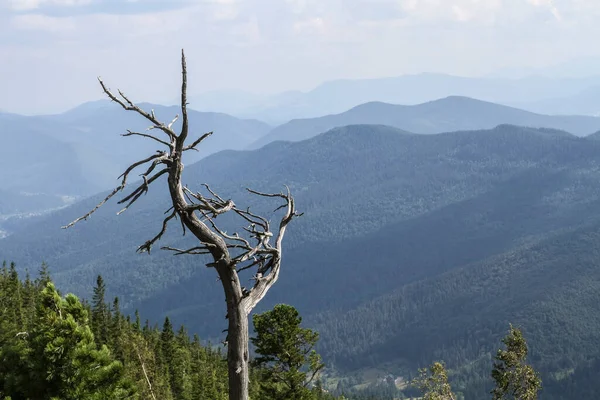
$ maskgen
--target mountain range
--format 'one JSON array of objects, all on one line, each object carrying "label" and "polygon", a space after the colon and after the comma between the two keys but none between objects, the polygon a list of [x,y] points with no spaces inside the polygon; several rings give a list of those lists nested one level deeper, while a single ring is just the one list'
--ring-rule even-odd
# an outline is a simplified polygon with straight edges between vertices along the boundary
[{"label": "mountain range", "polygon": [[[600,85],[600,76],[597,71],[595,75],[584,77],[551,77],[542,75],[534,71],[536,75],[512,77],[465,77],[443,74],[429,73],[372,79],[352,79],[328,81],[307,92],[289,91],[268,95],[261,95],[232,90],[208,92],[189,97],[191,107],[199,110],[224,112],[241,118],[254,118],[276,125],[295,119],[313,118],[331,114],[338,114],[358,105],[375,101],[396,104],[414,105],[450,96],[464,96],[526,109],[546,114],[552,114],[557,109],[555,105],[547,108],[541,107],[546,100],[569,98],[577,96],[593,87]],[[584,114],[583,109],[573,114]]]},{"label": "mountain range", "polygon": [[[220,193],[273,219],[273,204],[245,193],[245,187],[274,192],[289,184],[304,215],[289,228],[281,279],[256,311],[284,302],[298,307],[308,325],[321,331],[320,350],[333,370],[345,375],[375,370],[407,377],[418,367],[443,358],[450,368],[454,385],[470,400],[490,383],[486,372],[495,347],[511,321],[523,327],[531,346],[531,357],[551,389],[544,399],[558,399],[568,385],[593,390],[589,367],[599,361],[600,323],[594,308],[600,298],[597,239],[600,235],[600,175],[600,117],[577,115],[548,115],[457,95],[409,105],[373,101],[317,118],[294,119],[274,128],[258,120],[237,118],[221,113],[189,111],[194,135],[215,131],[187,161],[183,180],[195,189],[207,182]],[[134,207],[118,217],[115,201],[106,205],[88,221],[65,231],[59,228],[94,207],[128,164],[155,152],[154,142],[119,136],[128,129],[144,132],[148,124],[140,117],[106,101],[88,103],[62,114],[28,117],[0,112],[0,137],[10,150],[0,163],[0,256],[32,272],[45,260],[59,286],[88,298],[97,273],[105,277],[110,295],[117,295],[128,313],[136,309],[156,323],[166,316],[207,338],[219,339],[224,324],[221,289],[203,258],[173,256],[161,250],[142,256],[135,253],[136,248],[157,231],[170,201],[158,181]],[[532,108],[541,87],[558,100],[546,99],[540,110],[574,99],[571,110],[593,109],[595,78],[570,80],[564,89],[530,77],[520,91],[523,108]],[[385,85],[380,81],[362,83],[341,81],[322,86],[319,98],[346,93],[348,102]],[[159,244],[183,248],[194,243],[174,226]],[[178,108],[141,103],[167,123],[179,112]],[[482,86],[499,96],[516,94],[506,80],[489,78],[499,86]],[[449,77],[433,75],[429,81],[439,80],[435,90],[455,90]],[[221,216],[219,221],[228,232],[236,231],[243,221]],[[408,80],[388,80],[391,99]],[[299,93],[288,92],[272,103],[293,101]],[[588,91],[587,103],[579,90]]]},{"label": "mountain range", "polygon": [[[272,192],[289,183],[304,216],[290,227],[281,277],[257,311],[282,301],[297,306],[309,324],[321,331],[321,352],[337,370],[350,373],[370,366],[403,373],[442,357],[456,374],[457,384],[467,399],[474,399],[474,388],[486,383],[476,364],[488,361],[510,321],[523,327],[531,347],[531,358],[547,382],[553,382],[600,356],[598,349],[600,320],[595,310],[600,298],[599,247],[600,227],[600,142],[594,136],[583,138],[555,129],[536,129],[503,124],[491,129],[420,135],[384,125],[354,125],[339,127],[300,142],[275,142],[253,151],[225,151],[209,156],[186,168],[185,182],[197,189],[204,181],[222,194],[271,217],[273,205],[243,193],[246,186]],[[31,270],[46,260],[57,283],[67,290],[88,296],[96,274],[102,273],[112,295],[118,295],[129,311],[138,308],[155,322],[167,315],[205,337],[217,337],[224,326],[224,307],[217,279],[201,258],[171,255],[161,251],[138,256],[134,249],[156,231],[170,202],[157,184],[137,206],[116,218],[117,205],[111,203],[88,221],[64,232],[58,228],[87,211],[104,195],[99,194],[51,214],[26,221],[0,243],[1,256]],[[192,243],[173,226],[160,245],[184,246]],[[229,232],[241,222],[225,218],[220,221]]]},{"label": "mountain range", "polygon": [[543,115],[497,104],[460,96],[451,96],[421,104],[409,106],[374,102],[363,104],[339,114],[307,119],[296,119],[275,128],[252,144],[249,148],[257,148],[275,140],[297,141],[309,138],[336,127],[357,124],[382,124],[395,127],[415,133],[428,134],[462,130],[489,129],[501,124],[512,124],[521,126],[550,128],[567,131],[582,137],[600,130],[600,118],[588,116],[557,116]]},{"label": "mountain range", "polygon": [[[116,185],[118,177],[125,167],[137,159],[155,150],[154,145],[147,140],[133,137],[122,138],[120,134],[126,133],[126,129],[143,132],[149,127],[140,115],[125,112],[115,103],[101,101],[86,104],[62,114],[45,116],[22,116],[0,112],[0,138],[7,151],[0,161],[0,190],[11,192],[11,197],[19,196],[20,207],[14,207],[15,201],[3,196],[0,200],[0,216],[9,212],[39,211],[67,203],[63,202],[33,203],[31,195],[56,198],[88,196]],[[225,149],[242,149],[268,132],[271,126],[255,120],[243,120],[219,113],[204,113],[191,110],[188,117],[196,130],[193,134],[200,135],[210,130],[218,132],[214,140],[189,158],[191,162],[217,151]],[[148,109],[154,109],[157,116],[168,123],[179,112],[179,108],[148,104],[141,104]]]},{"label": "mountain range", "polygon": [[530,111],[558,115],[585,115],[600,116],[600,86],[593,86],[574,95],[555,98],[556,97],[530,102],[515,102],[513,105]]},{"label": "mountain range", "polygon": [[[12,193],[0,199],[0,216],[16,213],[39,212],[67,205],[74,200],[114,186],[121,171],[130,163],[154,150],[154,143],[136,138],[123,138],[119,135],[129,129],[144,132],[148,124],[138,115],[124,112],[119,106],[108,101],[98,101],[84,104],[59,115],[37,116],[22,116],[0,112],[0,134],[7,147],[14,150],[0,161],[0,179],[3,185],[0,189]],[[502,123],[537,127],[541,126],[564,130],[580,135],[588,134],[600,130],[600,118],[580,116],[559,117],[536,114],[505,106],[458,96],[453,96],[410,107],[377,102],[366,103],[336,115],[329,115],[313,119],[294,120],[274,128],[258,120],[242,120],[225,114],[190,111],[190,120],[198,135],[212,129],[216,133],[201,151],[190,156],[187,163],[192,163],[207,155],[226,149],[256,148],[275,140],[296,141],[310,137],[335,127],[353,124],[384,124],[416,133],[432,133],[459,130],[491,128]],[[177,108],[150,104],[140,104],[147,109],[154,109],[159,118],[168,121],[179,112]]]}]

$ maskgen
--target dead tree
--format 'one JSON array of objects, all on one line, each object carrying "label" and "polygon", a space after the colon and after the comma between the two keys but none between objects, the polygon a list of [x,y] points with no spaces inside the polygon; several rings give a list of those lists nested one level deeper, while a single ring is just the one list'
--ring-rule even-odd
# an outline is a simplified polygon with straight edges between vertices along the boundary
[{"label": "dead tree", "polygon": [[[226,298],[228,324],[227,345],[229,400],[247,400],[249,379],[248,318],[250,312],[279,278],[282,253],[282,242],[287,226],[298,214],[288,187],[285,192],[272,194],[246,189],[254,195],[282,200],[276,211],[283,210],[283,215],[273,233],[267,219],[252,212],[248,209],[239,208],[232,200],[225,200],[205,184],[204,194],[190,190],[181,182],[183,168],[182,157],[186,151],[195,150],[212,132],[206,133],[186,145],[189,130],[186,98],[187,76],[185,55],[182,49],[181,59],[182,75],[181,100],[181,129],[178,134],[172,128],[179,115],[166,125],[157,119],[153,110],[149,113],[141,109],[119,90],[117,96],[111,92],[99,77],[99,82],[105,94],[124,109],[140,114],[153,124],[144,132],[127,131],[123,136],[138,136],[155,141],[163,146],[162,150],[130,165],[119,178],[121,182],[110,194],[88,213],[63,227],[68,228],[86,219],[116,194],[124,190],[130,175],[137,167],[146,168],[141,175],[142,181],[117,203],[125,205],[119,213],[126,210],[142,196],[159,177],[166,175],[172,206],[167,212],[159,232],[139,247],[138,252],[149,252],[155,243],[160,240],[172,220],[179,219],[184,233],[188,230],[199,240],[198,246],[188,249],[161,247],[177,254],[206,254],[212,256],[212,262],[205,265],[216,270]],[[215,221],[218,216],[225,213],[235,213],[248,224],[243,235],[227,233],[218,227]],[[253,278],[254,283],[249,290],[242,287],[239,276],[240,270],[255,270]]]}]

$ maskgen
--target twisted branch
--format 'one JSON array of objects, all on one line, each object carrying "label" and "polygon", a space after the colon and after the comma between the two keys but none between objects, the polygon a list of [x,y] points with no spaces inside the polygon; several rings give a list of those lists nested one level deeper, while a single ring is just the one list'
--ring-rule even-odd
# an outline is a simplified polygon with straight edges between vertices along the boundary
[{"label": "twisted branch", "polygon": [[[133,136],[139,136],[152,139],[168,147],[172,147],[172,143],[167,143],[167,142],[152,135],[143,133],[136,132],[130,131],[132,130],[127,130],[128,133],[120,135],[124,137]],[[152,129],[153,127],[149,128],[147,129]]]},{"label": "twisted branch", "polygon": [[211,132],[206,133],[199,138],[190,145],[187,146],[183,148],[183,152],[184,151],[192,150],[199,151],[196,147],[197,146],[205,139],[213,134],[212,130]]},{"label": "twisted branch", "polygon": [[176,133],[169,127],[164,125],[165,124],[161,122],[156,118],[153,109],[151,113],[148,113],[136,105],[127,97],[126,97],[122,91],[118,90],[119,95],[121,96],[122,100],[113,94],[106,86],[100,77],[97,78],[105,94],[113,101],[117,102],[123,108],[128,111],[134,111],[141,115],[148,120],[154,124],[153,127],[161,130],[167,134],[169,138],[173,140],[177,137]]},{"label": "twisted branch", "polygon": [[170,215],[166,217],[163,221],[161,231],[151,239],[147,241],[142,245],[138,247],[137,252],[141,253],[146,252],[150,253],[151,248],[156,241],[160,240],[163,235],[167,229],[168,223],[171,219],[176,218],[177,214],[175,210],[173,210]]},{"label": "twisted branch", "polygon": [[[153,110],[146,112],[136,105],[120,89],[116,97],[98,77],[99,82],[105,94],[124,109],[141,115],[152,124],[146,131],[157,129],[167,134],[168,141],[148,133],[129,131],[121,136],[137,136],[152,140],[166,148],[130,165],[119,177],[121,183],[89,212],[63,227],[68,228],[89,217],[118,192],[125,188],[129,176],[134,169],[146,165],[146,170],[141,175],[141,182],[127,195],[117,202],[125,205],[119,214],[125,211],[139,199],[159,177],[166,175],[172,206],[168,211],[157,234],[137,248],[138,253],[148,252],[165,234],[172,219],[179,218],[185,235],[187,228],[198,240],[200,245],[187,249],[165,246],[161,248],[171,251],[176,255],[190,254],[211,255],[214,260],[206,265],[216,268],[228,299],[228,304],[239,304],[247,314],[264,296],[277,279],[280,271],[283,238],[288,224],[296,217],[302,215],[296,212],[294,200],[288,187],[282,193],[266,193],[247,188],[248,192],[257,196],[284,200],[273,212],[284,211],[277,228],[273,231],[268,219],[253,212],[239,207],[230,199],[226,200],[204,183],[208,195],[193,191],[181,184],[183,167],[182,154],[188,150],[194,150],[214,132],[205,133],[189,145],[185,144],[188,134],[187,91],[187,73],[185,57],[182,50],[181,64],[182,72],[181,101],[181,131],[177,133],[172,129],[180,114],[166,124],[158,120]],[[234,213],[249,225],[242,227],[246,237],[227,233],[216,224],[217,217],[229,212]],[[242,287],[237,273],[256,267],[253,286],[248,290]],[[165,166],[155,173],[158,165]]]}]

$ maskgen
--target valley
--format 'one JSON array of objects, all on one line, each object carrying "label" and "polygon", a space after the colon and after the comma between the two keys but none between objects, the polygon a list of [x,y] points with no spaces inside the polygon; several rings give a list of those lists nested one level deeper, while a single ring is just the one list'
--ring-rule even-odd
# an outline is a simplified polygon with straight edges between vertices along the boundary
[{"label": "valley", "polygon": [[600,49],[594,39],[600,36],[600,2],[588,0],[204,0],[200,1],[8,0],[0,3],[0,400],[592,400],[600,398]]},{"label": "valley", "polygon": [[[494,128],[423,135],[383,125],[351,125],[335,128],[304,141],[272,143],[253,151],[223,151],[207,157],[186,168],[186,181],[193,188],[207,181],[216,191],[239,202],[251,201],[242,188],[249,186],[262,191],[276,191],[286,182],[305,213],[291,228],[282,277],[256,311],[265,310],[280,302],[293,304],[322,335],[320,349],[332,367],[345,376],[365,368],[387,367],[383,371],[406,377],[413,368],[440,357],[456,372],[490,354],[509,320],[524,327],[530,339],[533,359],[546,377],[594,360],[598,355],[585,331],[575,329],[582,319],[595,326],[589,309],[570,310],[576,303],[595,304],[596,238],[600,192],[595,183],[600,179],[599,143],[594,136],[580,138],[564,131],[502,124]],[[219,288],[201,256],[175,257],[161,250],[145,256],[134,251],[159,225],[157,218],[169,207],[164,192],[150,191],[134,208],[117,217],[117,205],[109,203],[85,223],[66,231],[59,228],[89,210],[105,194],[101,193],[44,216],[28,219],[0,243],[0,254],[17,263],[19,269],[34,271],[42,260],[47,262],[57,284],[86,298],[96,274],[105,275],[110,295],[119,297],[129,313],[136,309],[157,321],[167,316],[204,337],[220,340],[223,323]],[[462,372],[456,386],[466,394],[487,383],[478,368]],[[570,357],[567,363],[552,347],[564,326],[570,326],[570,351],[586,357]],[[189,241],[173,228],[160,244],[184,248]],[[253,200],[252,209],[271,215],[264,202]],[[232,229],[238,222],[225,218],[221,223]]]}]

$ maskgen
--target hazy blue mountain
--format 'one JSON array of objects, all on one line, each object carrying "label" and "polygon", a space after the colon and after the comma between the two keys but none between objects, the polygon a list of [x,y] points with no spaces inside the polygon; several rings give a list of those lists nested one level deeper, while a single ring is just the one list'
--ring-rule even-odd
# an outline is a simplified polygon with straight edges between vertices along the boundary
[{"label": "hazy blue mountain", "polygon": [[285,107],[297,101],[303,97],[304,93],[297,91],[288,91],[271,95],[257,94],[236,90],[220,90],[207,92],[194,96],[190,97],[190,107],[207,112],[223,112],[243,118],[255,118],[273,125],[277,125],[286,122],[295,115],[293,111],[279,113],[275,112],[269,112],[269,109],[274,108]]},{"label": "hazy blue mountain", "polygon": [[47,132],[62,132],[66,135],[73,134],[75,130],[57,121],[45,121],[32,117],[27,117],[11,114],[0,114],[0,139],[5,150],[4,156],[0,158],[0,189],[9,192],[44,193],[54,195],[61,194],[68,195],[97,192],[103,187],[90,181],[84,176],[77,152],[73,146],[51,136]]},{"label": "hazy blue mountain", "polygon": [[600,57],[594,56],[579,57],[556,63],[552,65],[541,67],[514,67],[502,68],[485,76],[492,78],[511,78],[516,79],[534,76],[542,76],[558,78],[571,78],[595,76],[600,73]]},{"label": "hazy blue mountain", "polygon": [[[67,125],[72,129],[67,133],[53,130],[47,134],[72,144],[80,154],[88,173],[105,188],[112,186],[123,169],[132,162],[157,149],[156,143],[150,140],[134,137],[122,138],[121,134],[126,133],[126,129],[144,133],[149,126],[149,122],[135,112],[125,112],[118,104],[105,101],[99,101],[85,104],[63,114],[41,117],[45,120],[58,121]],[[193,162],[214,152],[226,149],[243,149],[250,143],[265,134],[270,128],[267,124],[254,120],[241,120],[222,113],[208,113],[189,110],[189,121],[195,130],[190,134],[200,136],[207,131],[215,131],[213,139],[197,153],[190,154],[189,162]],[[168,124],[180,111],[178,106],[167,107],[153,104],[142,103],[138,105],[146,110],[154,110],[158,118]],[[174,124],[175,129],[180,127],[180,120]]]},{"label": "hazy blue mountain", "polygon": [[[511,320],[523,325],[533,350],[532,357],[546,378],[599,356],[600,320],[597,315],[600,223],[600,141],[550,129],[523,128],[505,124],[490,130],[466,131],[428,135],[412,134],[388,126],[358,125],[337,128],[302,142],[275,142],[254,151],[223,151],[186,167],[186,183],[193,188],[206,181],[225,196],[272,216],[273,205],[242,194],[246,185],[265,191],[279,190],[284,183],[289,183],[304,214],[290,229],[281,277],[258,310],[283,301],[299,308],[308,323],[321,329],[323,354],[338,368],[347,372],[364,365],[403,371],[443,357],[452,368],[473,380],[480,378],[473,362],[486,361]],[[103,193],[45,217],[30,220],[0,242],[1,256],[18,262],[20,268],[36,269],[42,260],[47,261],[58,284],[66,290],[89,296],[96,274],[102,273],[111,292],[130,310],[136,308],[157,321],[166,314],[206,338],[219,335],[225,324],[221,288],[203,258],[174,256],[158,250],[149,255],[135,255],[135,248],[160,228],[161,218],[169,203],[163,190],[155,186],[138,206],[116,218],[117,204],[111,203],[87,222],[64,232],[58,227],[89,210]],[[175,224],[159,245],[185,246],[191,244]],[[231,232],[233,220],[223,219],[224,227]],[[558,344],[555,350],[548,350],[552,338]]]},{"label": "hazy blue mountain", "polygon": [[276,140],[297,141],[312,137],[335,127],[356,124],[381,124],[395,127],[416,133],[436,133],[463,130],[490,129],[500,124],[510,124],[534,127],[544,127],[567,131],[582,136],[600,130],[600,118],[585,116],[550,116],[537,114],[510,107],[459,96],[449,97],[413,106],[397,105],[378,102],[367,103],[353,108],[343,113],[316,118],[293,120],[275,128],[250,146],[250,148],[257,148]]},{"label": "hazy blue mountain", "polygon": [[[12,114],[0,113],[0,138],[7,151],[0,161],[0,189],[15,196],[21,193],[30,196],[15,209],[15,201],[5,199],[4,204],[0,203],[0,215],[4,215],[1,210],[39,211],[56,206],[56,201],[47,196],[80,196],[89,195],[116,185],[118,176],[131,163],[157,149],[155,142],[135,137],[125,138],[120,136],[128,129],[143,132],[149,127],[147,121],[137,114],[124,112],[116,103],[103,100],[84,104],[62,114],[41,116],[23,116]],[[190,154],[188,159],[190,163],[214,152],[226,149],[241,149],[265,134],[271,129],[267,124],[254,120],[243,120],[219,113],[201,113],[190,109],[189,114],[190,122],[196,130],[191,134],[200,136],[211,128],[215,133],[213,137],[198,153]],[[180,110],[176,107],[167,107],[145,103],[140,105],[148,110],[154,109],[157,116],[168,123]],[[32,202],[31,194],[40,195]],[[44,205],[43,198],[49,202]]]},{"label": "hazy blue mountain", "polygon": [[99,100],[86,102],[64,112],[59,114],[53,114],[47,115],[48,117],[55,118],[59,117],[62,122],[69,122],[83,120],[87,118],[95,118],[95,114],[101,111],[105,111],[114,108],[117,104],[107,99],[101,99]]},{"label": "hazy blue mountain", "polygon": [[191,96],[192,107],[206,111],[219,111],[246,118],[255,118],[275,124],[280,124],[293,119],[319,117],[325,115],[341,113],[350,108],[369,102],[381,102],[412,105],[422,103],[449,96],[465,96],[502,104],[519,104],[573,96],[591,87],[600,85],[600,76],[552,78],[540,75],[521,76],[516,78],[506,77],[463,77],[431,73],[384,78],[328,81],[307,92],[292,91],[271,95],[253,95],[245,92],[231,91],[215,91]]},{"label": "hazy blue mountain", "polygon": [[529,103],[524,103],[514,102],[513,105],[535,112],[558,115],[585,115],[600,116],[600,86],[593,86],[577,94],[567,97],[547,99]]}]

